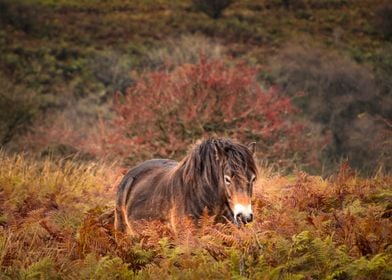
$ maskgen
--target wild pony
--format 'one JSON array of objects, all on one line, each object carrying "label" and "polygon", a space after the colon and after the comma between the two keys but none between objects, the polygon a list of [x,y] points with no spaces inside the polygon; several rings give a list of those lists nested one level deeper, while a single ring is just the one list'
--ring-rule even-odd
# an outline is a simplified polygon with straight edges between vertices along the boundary
[{"label": "wild pony", "polygon": [[252,221],[253,217],[251,202],[253,187],[257,174],[257,169],[253,156],[255,143],[246,146],[227,139],[209,139],[195,145],[185,158],[179,162],[167,159],[154,159],[146,161],[130,170],[124,177],[119,185],[116,199],[115,218],[115,231],[134,234],[133,222],[137,220],[164,220],[173,222],[171,217],[190,217],[196,221],[202,215],[205,210],[217,220],[226,219],[238,225]]}]

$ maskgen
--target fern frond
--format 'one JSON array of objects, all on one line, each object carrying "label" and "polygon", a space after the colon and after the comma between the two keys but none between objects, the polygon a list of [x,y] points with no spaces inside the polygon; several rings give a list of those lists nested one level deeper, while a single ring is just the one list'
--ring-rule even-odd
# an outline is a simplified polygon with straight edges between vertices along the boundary
[{"label": "fern frond", "polygon": [[23,270],[22,271],[22,277],[25,279],[60,279],[55,269],[53,261],[48,257],[46,257],[41,260],[32,264],[27,268]]}]

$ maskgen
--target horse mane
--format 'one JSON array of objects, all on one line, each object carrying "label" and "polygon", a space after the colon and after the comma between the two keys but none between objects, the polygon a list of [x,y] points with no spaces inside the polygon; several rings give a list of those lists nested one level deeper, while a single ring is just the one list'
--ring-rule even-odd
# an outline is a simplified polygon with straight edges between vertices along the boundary
[{"label": "horse mane", "polygon": [[226,165],[233,171],[235,175],[243,174],[248,170],[256,175],[257,169],[251,151],[245,146],[228,139],[209,139],[196,144],[187,156],[182,160],[171,174],[173,182],[173,187],[181,186],[181,190],[173,190],[174,194],[180,192],[185,203],[184,213],[190,213],[193,217],[198,218],[207,207],[209,214],[215,213],[214,209],[223,209],[224,203],[226,203],[223,177],[224,175],[223,170]]}]

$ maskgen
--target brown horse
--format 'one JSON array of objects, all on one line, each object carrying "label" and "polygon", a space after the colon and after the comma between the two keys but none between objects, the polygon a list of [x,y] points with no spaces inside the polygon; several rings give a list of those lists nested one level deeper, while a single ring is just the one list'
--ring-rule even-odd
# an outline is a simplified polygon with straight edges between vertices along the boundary
[{"label": "brown horse", "polygon": [[229,220],[238,225],[252,221],[253,217],[251,202],[253,184],[257,174],[256,164],[253,158],[254,150],[254,143],[247,146],[234,142],[228,139],[210,139],[197,144],[183,160],[179,162],[166,159],[155,159],[147,161],[130,170],[125,176],[119,186],[116,199],[115,220],[115,227],[116,231],[133,234],[132,222],[140,219],[151,220],[155,219],[170,221],[172,217],[190,217],[196,221],[206,209],[209,215],[215,216],[217,220],[224,218]]}]

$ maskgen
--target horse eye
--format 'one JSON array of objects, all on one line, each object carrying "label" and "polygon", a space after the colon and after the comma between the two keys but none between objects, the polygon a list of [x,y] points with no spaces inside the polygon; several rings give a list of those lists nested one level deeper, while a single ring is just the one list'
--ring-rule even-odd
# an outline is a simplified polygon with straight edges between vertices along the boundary
[{"label": "horse eye", "polygon": [[231,185],[231,178],[227,175],[224,176],[225,184],[229,185],[230,183]]}]

